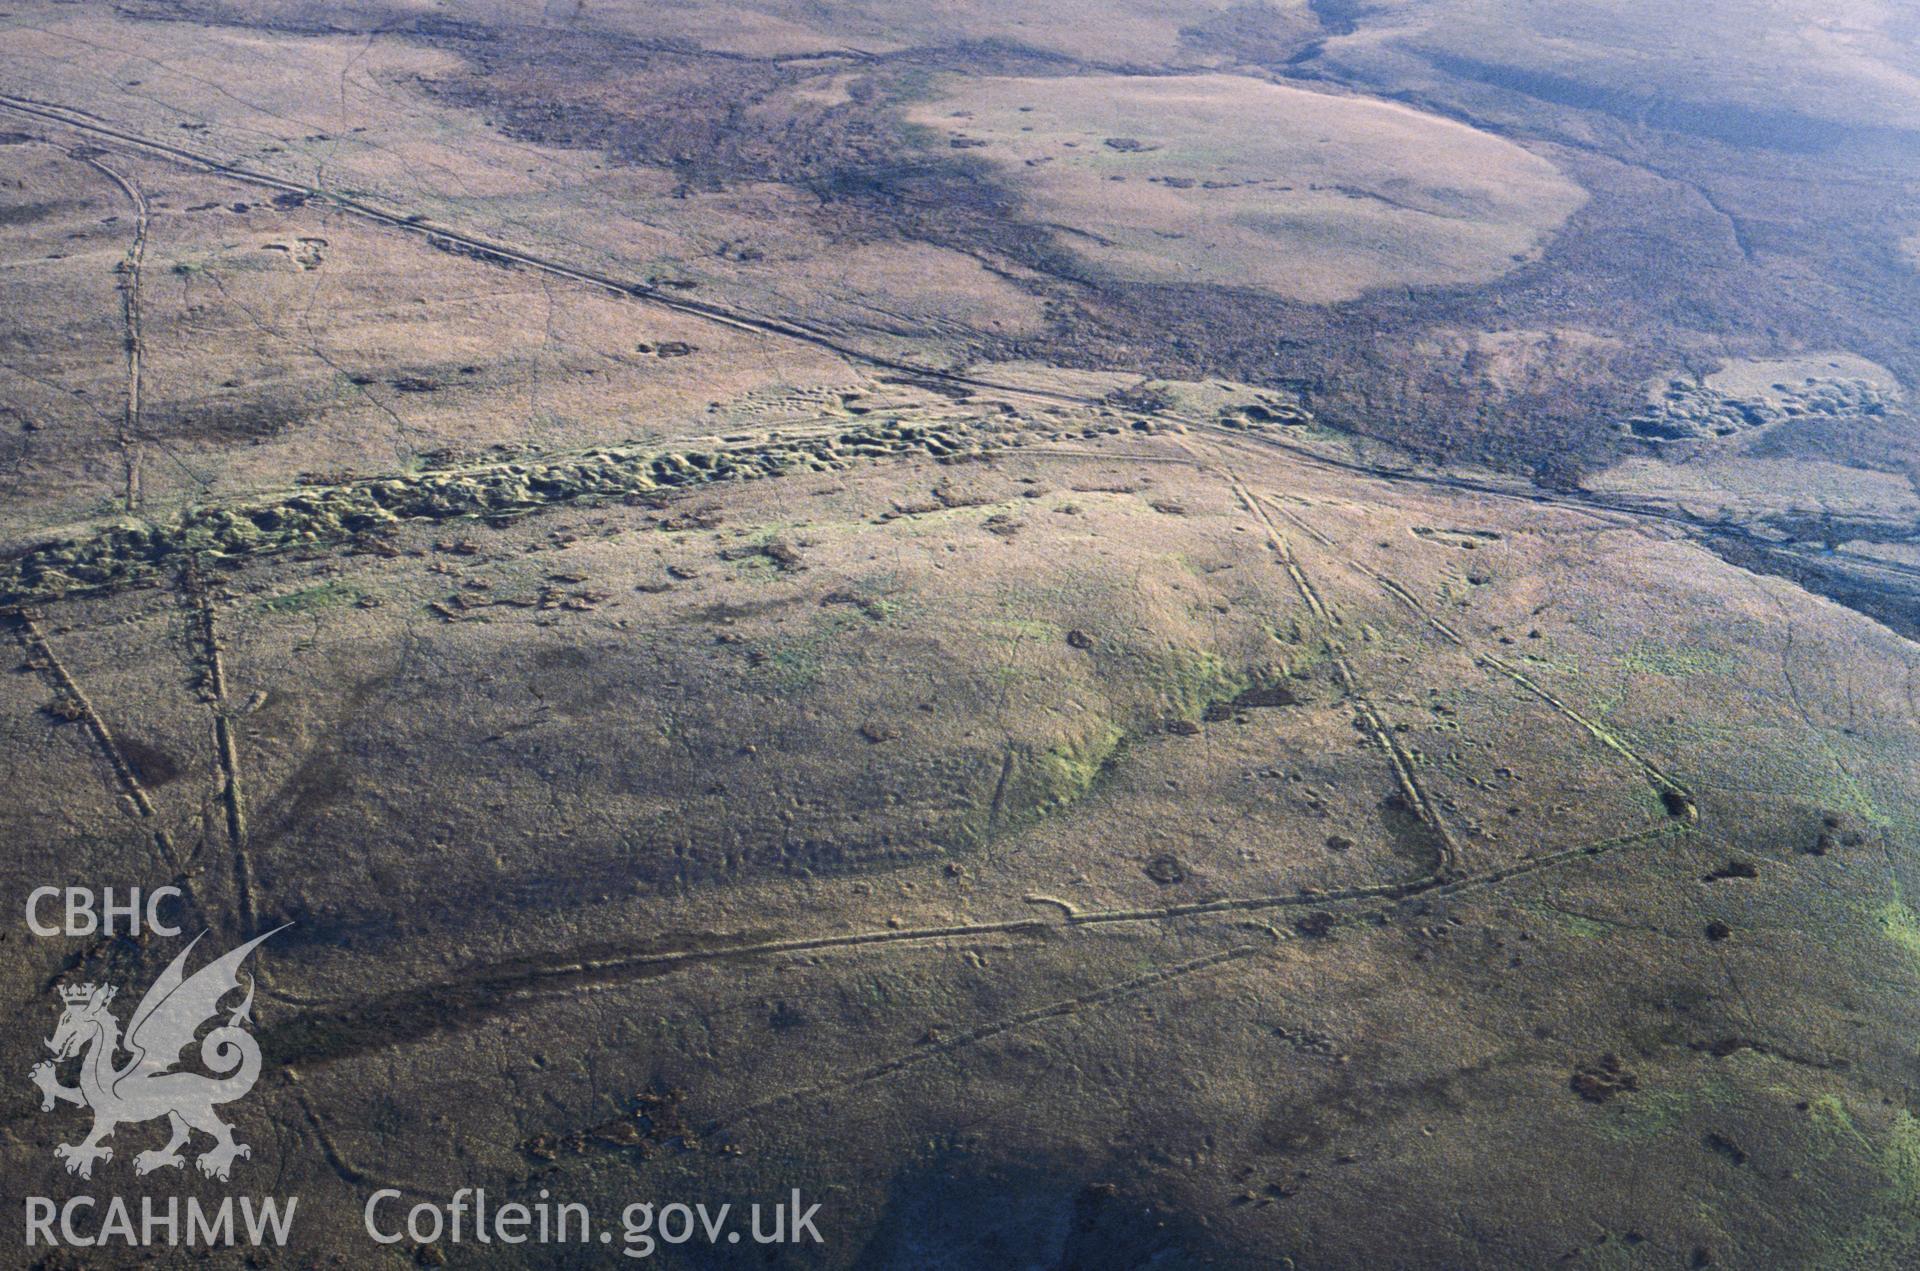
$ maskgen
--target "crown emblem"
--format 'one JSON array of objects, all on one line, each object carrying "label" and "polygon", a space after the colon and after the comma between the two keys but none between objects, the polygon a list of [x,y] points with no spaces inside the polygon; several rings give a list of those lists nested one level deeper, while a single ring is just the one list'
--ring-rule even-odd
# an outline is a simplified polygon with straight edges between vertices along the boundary
[{"label": "crown emblem", "polygon": [[111,986],[97,986],[90,982],[77,986],[64,986],[59,990],[63,1000],[70,1005],[83,1004],[93,999],[97,992],[103,993],[102,1002],[110,1000],[117,990]]}]

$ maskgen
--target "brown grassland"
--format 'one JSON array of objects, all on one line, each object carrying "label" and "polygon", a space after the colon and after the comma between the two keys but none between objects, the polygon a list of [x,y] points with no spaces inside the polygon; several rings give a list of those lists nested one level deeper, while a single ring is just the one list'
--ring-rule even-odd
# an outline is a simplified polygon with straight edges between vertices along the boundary
[{"label": "brown grassland", "polygon": [[[297,1238],[273,1266],[576,1265],[614,1249],[369,1246],[360,1213],[373,1189],[588,1201],[818,1199],[825,1244],[779,1251],[775,1266],[1910,1267],[1920,1258],[1920,304],[1920,66],[1913,18],[1892,4],[1260,0],[431,4],[397,0],[13,1],[0,16],[0,614],[0,910],[41,886],[181,887],[184,926],[222,949],[289,922],[255,957],[262,1080],[231,1113],[253,1153],[229,1183],[131,1172],[154,1126],[124,1126],[88,1189],[299,1194]],[[83,1114],[44,1115],[29,1081],[65,983],[112,981],[131,1002],[178,949],[161,938],[35,939],[9,917],[0,944],[3,1175],[14,1196],[75,1192],[54,1152]],[[761,1264],[765,1249],[661,1251],[669,1266]]]}]

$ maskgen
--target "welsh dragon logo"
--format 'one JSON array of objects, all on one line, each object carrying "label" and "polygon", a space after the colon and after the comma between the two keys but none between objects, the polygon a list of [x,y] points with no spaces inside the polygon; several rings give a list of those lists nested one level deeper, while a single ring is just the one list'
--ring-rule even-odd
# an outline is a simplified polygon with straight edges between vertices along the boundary
[{"label": "welsh dragon logo", "polygon": [[[35,1064],[28,1076],[43,1093],[41,1111],[51,1111],[61,1101],[90,1108],[96,1118],[91,1132],[80,1144],[60,1144],[54,1150],[69,1172],[90,1179],[95,1161],[111,1161],[114,1149],[102,1144],[119,1125],[167,1117],[171,1136],[165,1147],[138,1153],[133,1160],[137,1176],[186,1164],[181,1152],[195,1129],[216,1139],[214,1146],[197,1156],[196,1165],[205,1176],[227,1181],[234,1160],[252,1153],[214,1113],[215,1107],[244,1097],[255,1084],[262,1064],[258,1043],[241,1025],[251,1022],[252,980],[249,975],[244,999],[200,1042],[200,1061],[213,1076],[174,1069],[202,1026],[218,1017],[220,1001],[241,986],[236,974],[245,957],[284,926],[255,938],[187,977],[184,968],[198,936],[165,968],[134,1010],[123,1039],[119,1022],[107,1009],[118,990],[109,984],[62,987],[64,1009],[48,1046],[56,1059]],[[78,1085],[60,1085],[57,1065],[79,1056]],[[115,1063],[122,1050],[131,1056],[122,1066]]]}]

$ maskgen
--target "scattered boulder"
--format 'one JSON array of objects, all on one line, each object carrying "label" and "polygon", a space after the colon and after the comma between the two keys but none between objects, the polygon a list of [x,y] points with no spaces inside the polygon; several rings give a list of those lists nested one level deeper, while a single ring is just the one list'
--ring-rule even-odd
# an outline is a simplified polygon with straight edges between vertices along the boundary
[{"label": "scattered boulder", "polygon": [[1569,1087],[1585,1101],[1603,1103],[1623,1092],[1630,1092],[1639,1089],[1636,1076],[1625,1069],[1617,1054],[1609,1053],[1602,1056],[1597,1063],[1582,1066],[1576,1069],[1569,1082]]},{"label": "scattered boulder", "polygon": [[1841,847],[1858,847],[1866,842],[1866,835],[1850,823],[1848,818],[1838,813],[1824,814],[1819,832],[1813,845],[1804,849],[1810,855],[1823,856]]},{"label": "scattered boulder", "polygon": [[76,695],[62,691],[43,707],[44,711],[54,718],[63,722],[75,722],[85,718],[86,714],[85,706]]},{"label": "scattered boulder", "polygon": [[1184,866],[1173,853],[1163,853],[1153,857],[1145,864],[1143,871],[1149,879],[1160,885],[1173,885],[1185,881],[1187,875]]},{"label": "scattered boulder", "polygon": [[722,560],[733,562],[758,558],[767,560],[782,572],[798,572],[806,567],[798,551],[781,539],[775,539],[723,549],[718,553]]},{"label": "scattered boulder", "polygon": [[1020,521],[1005,513],[997,513],[988,517],[982,525],[990,533],[1009,540],[1016,536],[1022,527]]},{"label": "scattered boulder", "polygon": [[1704,1137],[1703,1142],[1707,1148],[1723,1156],[1732,1164],[1736,1166],[1744,1165],[1749,1160],[1749,1154],[1735,1143],[1719,1133],[1709,1132]]},{"label": "scattered boulder", "polygon": [[1295,921],[1294,926],[1299,933],[1310,938],[1325,938],[1331,935],[1338,921],[1331,912],[1321,911],[1314,911],[1303,916]]}]

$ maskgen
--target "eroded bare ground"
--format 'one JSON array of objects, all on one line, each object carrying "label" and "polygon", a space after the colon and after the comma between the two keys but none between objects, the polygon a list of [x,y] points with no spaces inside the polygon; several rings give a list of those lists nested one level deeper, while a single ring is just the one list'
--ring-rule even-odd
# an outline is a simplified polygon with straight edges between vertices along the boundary
[{"label": "eroded bare ground", "polygon": [[[753,23],[642,35],[624,9],[566,29],[309,8],[88,15],[30,5],[6,19],[19,57],[4,74],[6,495],[0,585],[15,673],[0,678],[8,904],[45,883],[184,888],[188,922],[233,943],[273,926],[254,1009],[268,1073],[239,1120],[274,1191],[302,1196],[296,1266],[500,1253],[366,1245],[359,1211],[372,1188],[578,1198],[610,1214],[635,1197],[744,1202],[800,1189],[823,1202],[821,1265],[1906,1265],[1920,1183],[1914,1096],[1916,664],[1910,618],[1903,357],[1891,326],[1815,316],[1786,248],[1620,139],[1497,124],[1515,163],[1553,190],[1533,259],[1456,294],[1360,279],[1352,303],[1133,278],[1081,229],[1026,220],[1019,187],[957,160],[992,130],[906,124],[907,105],[954,99],[953,76],[1050,77],[1049,104],[1143,68],[1208,74],[1203,136],[1220,74],[1385,76],[1405,53],[1328,12],[1236,9],[1102,26],[1128,53],[1102,62],[968,7],[961,32],[869,15],[822,33],[769,4]],[[1566,277],[1606,278],[1650,182],[1701,212],[1738,254],[1691,313],[1602,331],[1526,327]],[[6,941],[7,1072],[40,1059],[56,982],[145,983],[174,953],[166,941]],[[5,1176],[18,1193],[64,1194],[56,1125],[18,1080],[3,1109]],[[1753,336],[1714,337],[1769,285],[1795,294],[1792,372]],[[1366,112],[1365,173],[1462,125]],[[1188,139],[1125,136],[1073,170],[1136,180]],[[1474,278],[1514,228],[1421,249],[1433,269]],[[1165,175],[1123,227],[1144,234],[1209,188]],[[1584,462],[1535,485],[1525,471],[1552,451]],[[1167,171],[1224,172],[1213,149]],[[214,92],[210,57],[247,67]],[[1086,193],[1048,186],[1060,216]]]}]

